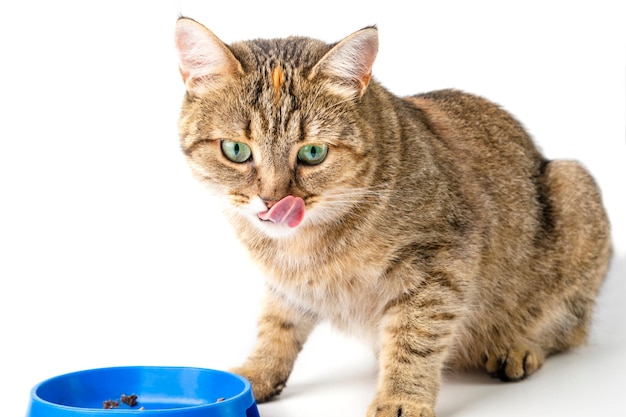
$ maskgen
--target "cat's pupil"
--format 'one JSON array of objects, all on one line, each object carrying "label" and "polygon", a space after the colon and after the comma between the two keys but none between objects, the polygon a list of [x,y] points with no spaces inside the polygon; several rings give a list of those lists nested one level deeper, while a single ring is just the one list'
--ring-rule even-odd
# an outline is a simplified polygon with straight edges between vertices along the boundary
[{"label": "cat's pupil", "polygon": [[233,150],[236,157],[237,156],[238,156],[240,152],[240,146],[237,142],[234,146]]}]

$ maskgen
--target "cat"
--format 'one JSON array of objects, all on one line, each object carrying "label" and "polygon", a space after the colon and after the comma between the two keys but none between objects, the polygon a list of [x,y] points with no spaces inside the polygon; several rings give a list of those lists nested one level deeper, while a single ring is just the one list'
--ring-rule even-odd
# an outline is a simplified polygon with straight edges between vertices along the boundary
[{"label": "cat", "polygon": [[379,359],[378,391],[367,411],[368,417],[433,416],[443,370],[480,368],[503,381],[519,381],[539,370],[547,356],[585,343],[596,297],[607,270],[611,252],[610,228],[599,190],[590,174],[576,161],[545,159],[522,127],[509,113],[483,98],[453,89],[399,98],[370,77],[378,49],[378,28],[366,27],[333,44],[303,37],[238,42],[226,45],[205,26],[183,16],[176,22],[175,41],[185,92],[179,122],[180,145],[194,175],[224,202],[224,213],[267,279],[256,345],[243,365],[232,370],[249,379],[258,402],[272,399],[283,390],[297,356],[312,329],[322,320],[369,343]]}]

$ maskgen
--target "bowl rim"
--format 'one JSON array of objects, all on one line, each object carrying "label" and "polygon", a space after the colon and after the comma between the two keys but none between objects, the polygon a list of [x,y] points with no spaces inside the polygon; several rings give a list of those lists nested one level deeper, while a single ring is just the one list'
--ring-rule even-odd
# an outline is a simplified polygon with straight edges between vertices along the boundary
[{"label": "bowl rim", "polygon": [[[243,383],[243,389],[237,394],[224,399],[223,401],[184,406],[171,409],[159,408],[141,410],[142,414],[149,413],[175,412],[180,413],[186,410],[190,411],[202,408],[224,407],[230,404],[245,401],[244,397],[249,395],[252,398],[250,404],[245,404],[246,409],[255,404],[255,400],[251,390],[251,385],[249,381],[240,375],[230,372],[216,369],[184,366],[168,366],[141,365],[137,366],[119,366],[94,368],[70,372],[48,378],[38,383],[32,388],[30,393],[31,401],[39,403],[43,406],[54,408],[59,410],[64,409],[69,411],[96,412],[102,410],[106,412],[111,412],[112,410],[106,410],[102,408],[84,407],[80,407],[56,403],[44,399],[39,396],[37,392],[39,388],[54,381],[80,374],[93,373],[104,371],[141,370],[168,371],[198,371],[226,375]],[[113,410],[118,413],[136,413],[137,409],[128,409],[122,408]]]}]

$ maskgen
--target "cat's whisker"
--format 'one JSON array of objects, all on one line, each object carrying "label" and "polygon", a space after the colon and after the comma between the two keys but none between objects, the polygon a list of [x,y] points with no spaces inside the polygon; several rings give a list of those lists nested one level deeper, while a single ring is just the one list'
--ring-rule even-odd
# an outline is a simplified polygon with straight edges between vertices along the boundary
[{"label": "cat's whisker", "polygon": [[342,200],[342,199],[348,202],[369,201],[373,199],[384,199],[390,197],[390,191],[382,185],[381,186],[334,190],[326,193],[323,195],[323,199],[327,201],[337,202]]}]

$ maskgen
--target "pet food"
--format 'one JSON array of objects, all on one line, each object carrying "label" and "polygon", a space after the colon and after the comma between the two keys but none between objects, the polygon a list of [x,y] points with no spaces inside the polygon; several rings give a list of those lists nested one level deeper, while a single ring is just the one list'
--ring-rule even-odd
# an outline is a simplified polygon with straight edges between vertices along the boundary
[{"label": "pet food", "polygon": [[127,396],[124,394],[122,394],[120,400],[122,402],[127,405],[131,407],[133,407],[137,405],[137,395],[133,394],[129,396]]},{"label": "pet food", "polygon": [[107,400],[103,402],[103,409],[108,409],[119,408],[119,402],[115,400]]}]

